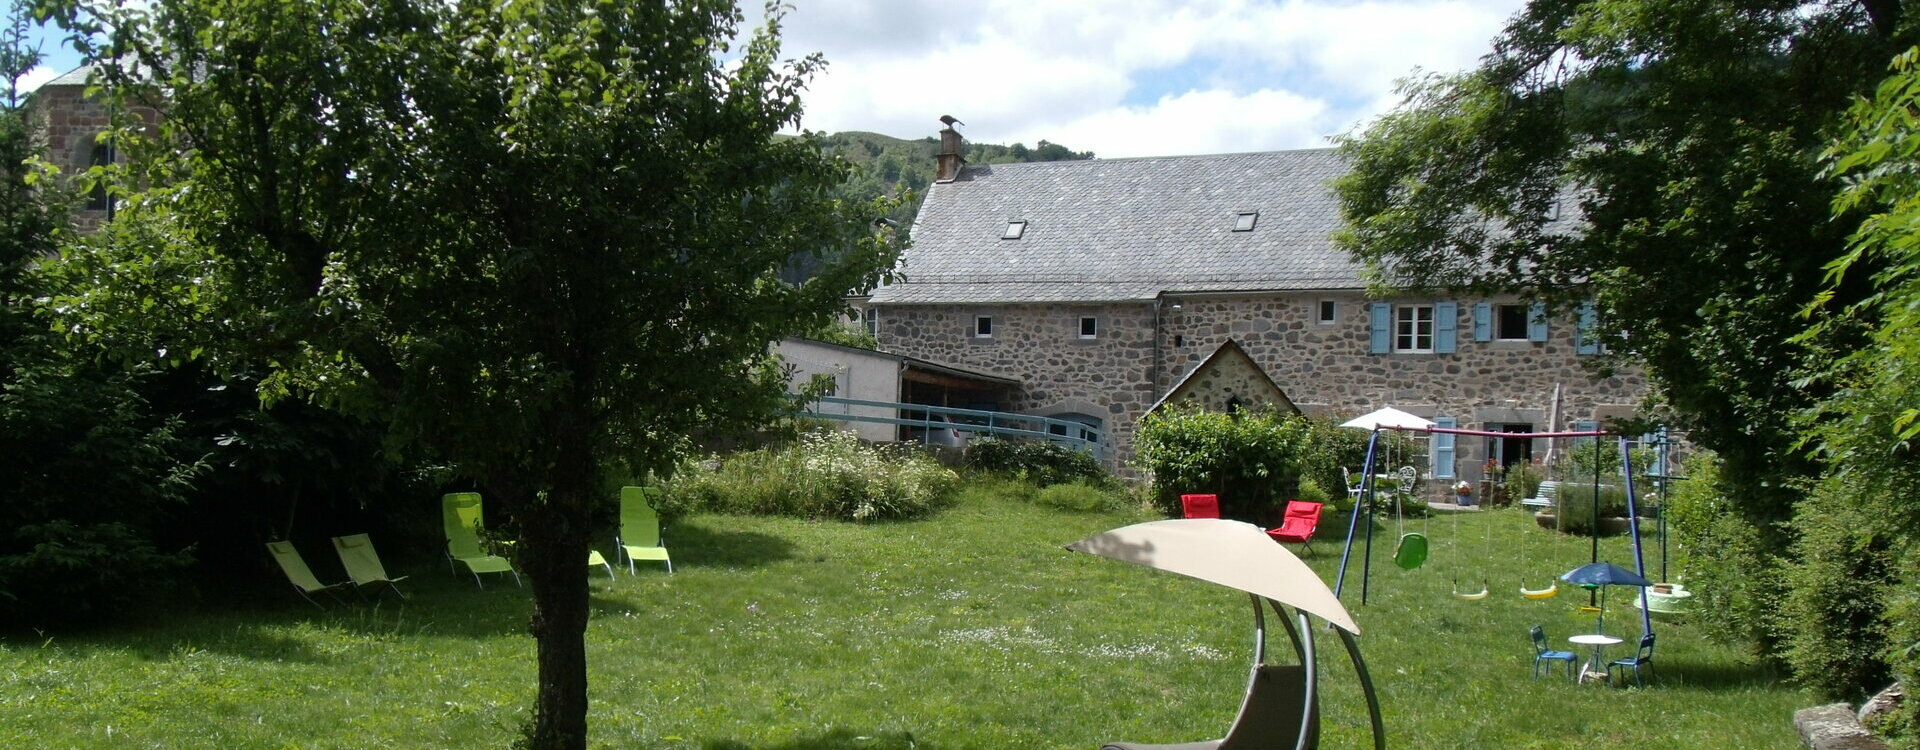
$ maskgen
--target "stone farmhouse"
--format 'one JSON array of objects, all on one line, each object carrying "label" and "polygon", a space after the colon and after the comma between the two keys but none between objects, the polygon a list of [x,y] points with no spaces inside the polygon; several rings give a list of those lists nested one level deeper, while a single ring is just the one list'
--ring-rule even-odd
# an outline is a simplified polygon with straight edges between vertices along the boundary
[{"label": "stone farmhouse", "polygon": [[[1549,320],[1540,309],[1510,298],[1368,297],[1357,264],[1330,239],[1341,221],[1331,184],[1347,167],[1335,150],[967,166],[960,160],[960,136],[944,129],[940,169],[912,228],[914,244],[903,260],[902,278],[854,302],[883,350],[1016,381],[999,402],[947,403],[1073,419],[1101,431],[1124,467],[1140,420],[1178,385],[1191,391],[1192,370],[1231,347],[1228,363],[1249,359],[1278,388],[1281,398],[1262,397],[1249,378],[1205,378],[1249,393],[1215,393],[1211,402],[1288,402],[1309,415],[1351,417],[1388,405],[1434,420],[1439,426],[1514,433],[1587,428],[1633,413],[1647,386],[1634,370],[1596,379],[1584,367],[1599,351],[1589,312]],[[1488,458],[1507,464],[1546,455],[1547,441],[1434,435],[1408,460],[1434,479],[1477,479]]]},{"label": "stone farmhouse", "polygon": [[[28,116],[48,162],[59,168],[64,178],[73,180],[90,168],[124,161],[124,155],[117,152],[112,141],[102,136],[111,128],[110,112],[100,100],[86,95],[93,67],[83,66],[42,84],[28,99]],[[83,233],[96,230],[111,217],[113,202],[104,187],[87,194],[71,215],[75,228]],[[149,107],[134,107],[131,114],[148,123],[157,122],[158,113]]]}]

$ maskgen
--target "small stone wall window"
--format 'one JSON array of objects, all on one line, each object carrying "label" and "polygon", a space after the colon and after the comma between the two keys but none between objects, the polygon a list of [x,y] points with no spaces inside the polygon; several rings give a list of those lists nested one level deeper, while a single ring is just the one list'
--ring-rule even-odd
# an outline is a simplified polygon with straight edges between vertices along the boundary
[{"label": "small stone wall window", "polygon": [[858,311],[862,318],[862,322],[868,335],[877,339],[879,328],[879,315],[877,309],[868,308]]},{"label": "small stone wall window", "polygon": [[1323,299],[1318,301],[1317,306],[1316,323],[1322,325],[1330,325],[1336,323],[1337,313],[1337,305],[1335,300]]},{"label": "small stone wall window", "polygon": [[992,338],[994,331],[994,320],[992,316],[975,316],[972,334],[973,338]]},{"label": "small stone wall window", "polygon": [[1091,316],[1083,316],[1078,319],[1078,339],[1096,339],[1098,336],[1098,321],[1097,317]]},{"label": "small stone wall window", "polygon": [[[85,207],[86,210],[104,211],[110,208],[112,202],[104,178],[97,182],[89,193]],[[110,142],[101,141],[94,144],[89,155],[89,167],[106,167],[114,162],[113,148]]]}]

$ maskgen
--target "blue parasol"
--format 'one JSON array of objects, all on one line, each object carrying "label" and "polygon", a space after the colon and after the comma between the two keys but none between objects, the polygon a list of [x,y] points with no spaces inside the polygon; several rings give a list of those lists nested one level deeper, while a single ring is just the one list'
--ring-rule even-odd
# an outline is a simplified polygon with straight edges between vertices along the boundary
[{"label": "blue parasol", "polygon": [[1562,575],[1560,579],[1575,584],[1601,586],[1601,612],[1597,621],[1596,632],[1603,632],[1604,620],[1604,612],[1605,586],[1622,585],[1644,587],[1652,585],[1651,581],[1638,574],[1608,562],[1595,562],[1572,570]]}]

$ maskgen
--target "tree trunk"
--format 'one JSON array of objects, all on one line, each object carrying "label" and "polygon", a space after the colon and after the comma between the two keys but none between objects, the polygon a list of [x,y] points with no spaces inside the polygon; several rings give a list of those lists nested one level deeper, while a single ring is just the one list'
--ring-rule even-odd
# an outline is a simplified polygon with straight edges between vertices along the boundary
[{"label": "tree trunk", "polygon": [[531,626],[537,644],[538,690],[532,726],[526,738],[528,747],[538,750],[585,750],[587,742],[587,669],[584,638],[589,612],[589,604],[586,560],[591,530],[590,497],[591,474],[580,476],[578,467],[567,466],[559,473],[572,475],[561,479],[544,500],[529,501],[522,519],[521,564],[530,581],[535,603]]}]

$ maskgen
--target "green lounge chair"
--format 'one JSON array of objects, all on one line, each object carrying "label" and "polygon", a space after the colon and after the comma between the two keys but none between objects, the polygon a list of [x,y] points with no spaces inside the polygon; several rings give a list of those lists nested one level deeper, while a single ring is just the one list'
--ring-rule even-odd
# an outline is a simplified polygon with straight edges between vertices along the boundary
[{"label": "green lounge chair", "polygon": [[635,574],[634,560],[655,560],[665,562],[668,572],[672,573],[672,564],[669,554],[662,541],[658,513],[651,503],[658,494],[657,490],[628,485],[620,490],[621,522],[619,535],[616,541],[629,567],[630,574]]},{"label": "green lounge chair", "polygon": [[367,534],[332,537],[333,544],[345,569],[359,592],[369,587],[382,585],[404,600],[406,595],[396,586],[398,581],[405,580],[406,576],[394,578],[388,576]]},{"label": "green lounge chair", "polygon": [[290,542],[284,541],[266,542],[266,547],[289,581],[300,595],[324,611],[326,607],[312,595],[323,592],[337,603],[345,604],[344,600],[340,599],[337,592],[345,588],[348,584],[344,582],[332,584],[322,584],[311,571],[302,557]]},{"label": "green lounge chair", "polygon": [[484,588],[480,573],[509,573],[520,586],[518,574],[506,558],[486,553],[481,546],[478,531],[483,525],[482,502],[479,493],[461,492],[443,495],[443,525],[447,540],[447,558],[451,569],[457,575],[457,565],[464,565],[474,577],[477,585]]}]

